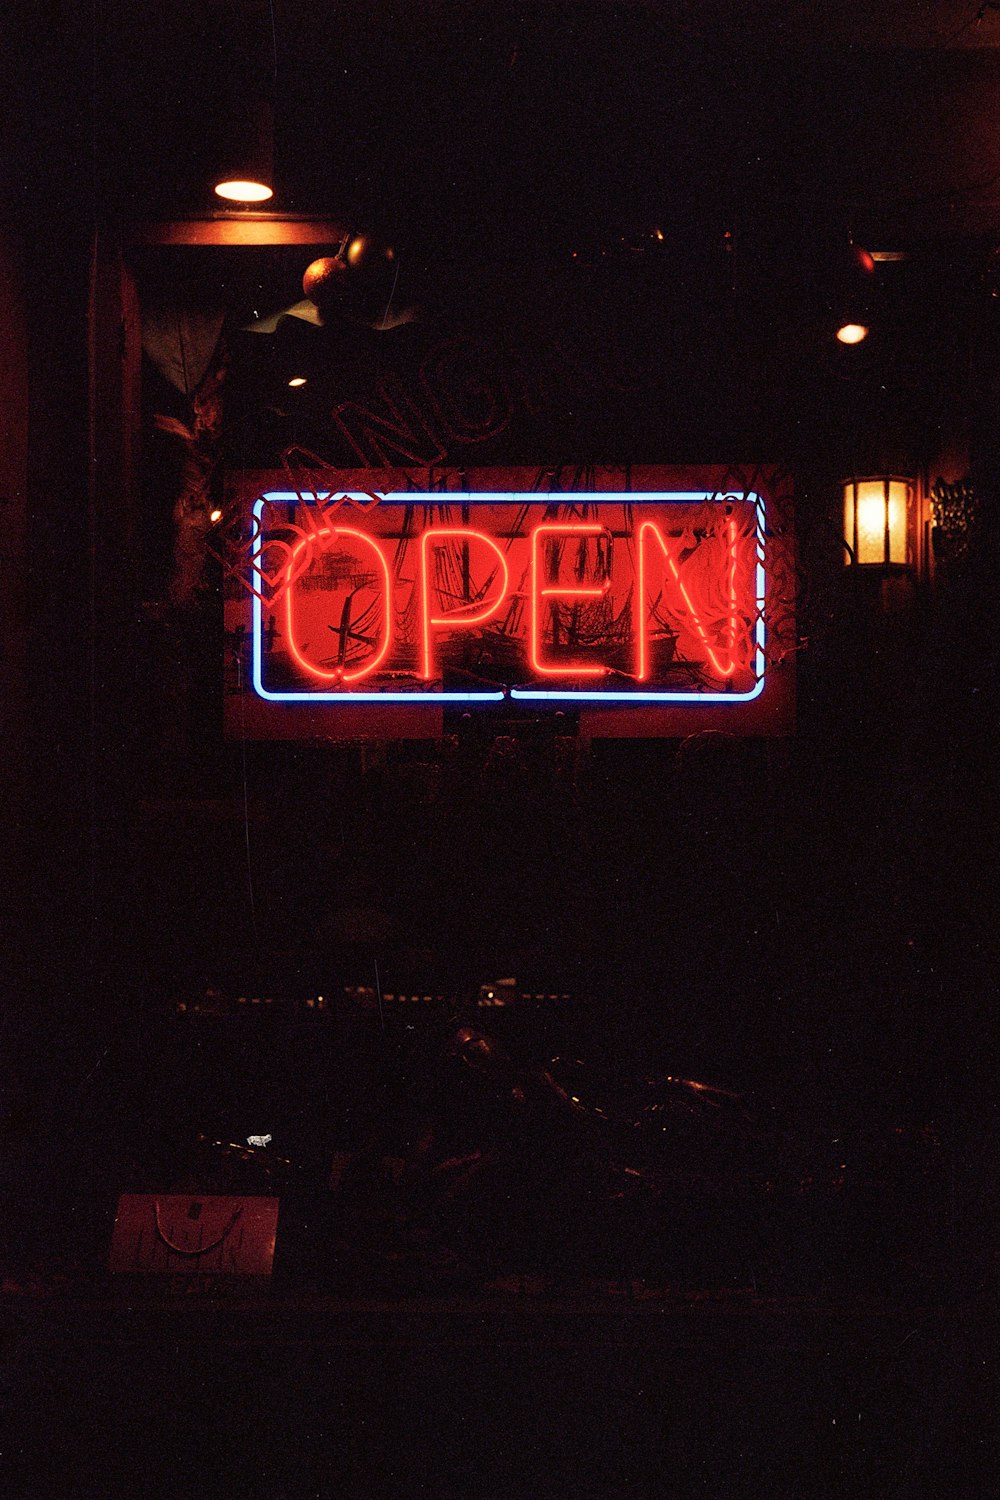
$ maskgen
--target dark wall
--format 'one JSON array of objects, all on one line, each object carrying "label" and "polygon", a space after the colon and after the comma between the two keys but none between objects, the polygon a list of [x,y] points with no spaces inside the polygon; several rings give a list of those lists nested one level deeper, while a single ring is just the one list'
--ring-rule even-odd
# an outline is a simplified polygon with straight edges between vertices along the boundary
[{"label": "dark wall", "polygon": [[[499,72],[496,35],[471,62],[466,43],[441,50],[431,34],[389,46],[378,27],[344,45],[355,87],[345,99],[326,31],[295,61],[282,147],[293,205],[351,209],[396,229],[414,295],[493,336],[511,320],[511,287],[530,335],[543,342],[568,325],[588,349],[592,379],[552,419],[538,462],[629,456],[655,461],[772,458],[797,467],[804,583],[798,736],[784,749],[726,742],[595,746],[589,756],[527,736],[508,750],[471,734],[455,745],[359,750],[223,745],[206,696],[174,769],[186,797],[151,799],[131,780],[145,732],[128,698],[93,737],[87,553],[86,307],[89,231],[104,214],[186,201],[183,173],[202,160],[201,113],[174,109],[172,90],[208,111],[214,42],[198,31],[130,72],[131,49],[103,41],[95,84],[86,36],[22,38],[7,189],[27,273],[31,418],[29,434],[31,762],[27,1023],[87,1032],[93,1049],[118,1019],[206,978],[308,985],[371,956],[338,938],[338,912],[358,906],[390,916],[385,962],[463,985],[495,967],[528,971],[607,996],[607,1025],[662,1050],[679,1038],[732,1069],[809,1070],[831,1088],[901,1073],[906,1088],[949,1087],[983,1052],[990,945],[983,767],[996,699],[990,608],[993,552],[901,615],[848,591],[837,536],[837,480],[876,448],[927,464],[955,429],[976,439],[984,489],[996,476],[990,369],[997,336],[983,309],[983,243],[933,247],[881,286],[885,323],[851,366],[829,337],[840,252],[817,246],[819,227],[843,243],[845,215],[831,212],[808,87],[753,93],[738,73],[672,39],[664,65],[587,26],[556,41],[540,32]],[[95,862],[96,832],[111,815],[126,833]],[[113,756],[121,806],[94,800]],[[580,453],[597,426],[621,451]],[[844,105],[855,163],[863,123]],[[647,231],[662,215],[669,239],[657,250]],[[158,787],[170,782],[170,758],[159,757]]]}]

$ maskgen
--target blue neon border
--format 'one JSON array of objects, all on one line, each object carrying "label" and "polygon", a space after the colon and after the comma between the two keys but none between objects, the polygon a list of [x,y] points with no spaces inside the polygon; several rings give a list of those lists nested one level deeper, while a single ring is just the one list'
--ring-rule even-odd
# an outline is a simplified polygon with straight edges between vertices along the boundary
[{"label": "blue neon border", "polygon": [[[411,492],[372,492],[380,503],[403,505],[426,504],[435,506],[484,504],[549,505],[617,503],[632,504],[689,504],[710,501],[723,494],[738,495],[742,503],[753,503],[757,514],[756,622],[755,687],[745,694],[728,692],[553,690],[511,687],[509,695],[513,700],[555,703],[746,703],[759,697],[765,687],[765,610],[766,580],[764,564],[765,508],[763,497],[757,492],[705,490],[685,492]],[[274,702],[404,703],[415,704],[465,703],[494,703],[507,701],[506,690],[473,692],[354,691],[275,691],[265,688],[262,678],[262,601],[255,592],[252,597],[252,685],[259,698]],[[262,547],[261,519],[264,505],[322,501],[335,491],[271,491],[259,497],[252,510],[258,525],[252,555],[255,559]],[[373,495],[366,493],[358,498],[368,503]]]}]

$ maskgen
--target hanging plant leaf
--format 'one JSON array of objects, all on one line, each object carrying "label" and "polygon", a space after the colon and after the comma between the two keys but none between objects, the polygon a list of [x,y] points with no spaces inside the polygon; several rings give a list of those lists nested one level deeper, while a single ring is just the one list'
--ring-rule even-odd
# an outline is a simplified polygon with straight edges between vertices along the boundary
[{"label": "hanging plant leaf", "polygon": [[164,414],[154,413],[152,420],[154,425],[157,429],[174,436],[178,437],[187,444],[194,444],[194,434],[189,427],[178,419]]},{"label": "hanging plant leaf", "polygon": [[172,308],[144,308],[142,315],[142,346],[145,353],[164,377],[185,396],[191,396],[201,383],[211,363],[222,329],[224,318],[222,311]]}]

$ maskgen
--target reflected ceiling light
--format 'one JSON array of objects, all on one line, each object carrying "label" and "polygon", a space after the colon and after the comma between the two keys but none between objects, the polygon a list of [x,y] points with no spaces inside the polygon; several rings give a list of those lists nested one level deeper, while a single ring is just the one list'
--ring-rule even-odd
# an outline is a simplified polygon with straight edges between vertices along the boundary
[{"label": "reflected ceiling light", "polygon": [[869,330],[868,326],[858,323],[849,322],[840,326],[836,333],[837,340],[846,345],[854,345],[860,343],[868,336]]}]

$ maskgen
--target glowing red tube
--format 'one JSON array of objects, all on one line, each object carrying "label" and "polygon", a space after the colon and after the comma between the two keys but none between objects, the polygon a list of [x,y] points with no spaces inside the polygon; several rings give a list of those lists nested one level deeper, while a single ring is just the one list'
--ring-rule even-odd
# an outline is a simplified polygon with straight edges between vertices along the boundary
[{"label": "glowing red tube", "polygon": [[[666,559],[670,573],[679,590],[684,606],[691,618],[712,669],[717,676],[724,678],[731,676],[736,668],[732,654],[725,665],[710,644],[707,634],[687,589],[681,577],[678,565],[667,540],[656,523],[647,521],[641,524],[639,530],[636,593],[636,626],[637,656],[636,675],[639,681],[646,681],[649,674],[646,593],[645,539],[648,533],[652,533]],[[730,558],[729,575],[729,595],[731,607],[729,648],[731,654],[735,646],[736,622],[735,572],[736,568],[736,524],[731,519],[727,526]]]},{"label": "glowing red tube", "polygon": [[[506,558],[497,543],[484,533],[463,528],[430,528],[421,535],[421,610],[423,649],[422,676],[426,681],[434,678],[431,649],[432,627],[462,628],[483,623],[495,613],[506,596],[509,583],[509,573]],[[492,549],[500,564],[502,585],[492,600],[483,607],[463,606],[442,616],[431,615],[431,591],[430,562],[431,548],[448,539],[480,542]]]},{"label": "glowing red tube", "polygon": [[606,675],[608,668],[600,664],[566,663],[557,666],[544,663],[541,659],[542,601],[549,598],[599,598],[608,591],[609,579],[596,586],[578,586],[571,587],[541,586],[543,569],[541,538],[552,535],[561,537],[609,535],[607,528],[597,523],[544,523],[534,527],[530,534],[531,560],[530,659],[533,670],[542,676],[595,677]]},{"label": "glowing red tube", "polygon": [[372,537],[354,529],[324,527],[317,534],[318,539],[326,536],[338,541],[343,538],[349,538],[370,548],[376,556],[381,572],[384,628],[380,647],[365,664],[349,672],[339,666],[331,670],[318,667],[305,658],[297,646],[294,618],[294,581],[296,577],[296,559],[302,548],[314,545],[312,538],[306,538],[296,546],[289,561],[285,593],[286,643],[289,653],[302,671],[323,681],[342,681],[346,683],[357,681],[371,674],[385,658],[390,646],[392,622],[391,594],[391,576],[388,562],[381,549]]}]

